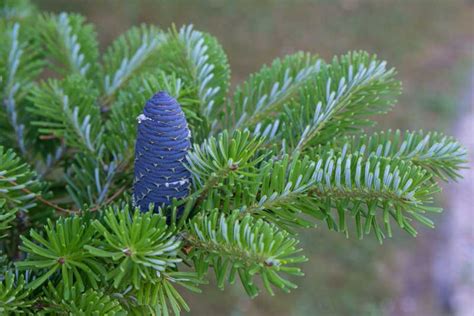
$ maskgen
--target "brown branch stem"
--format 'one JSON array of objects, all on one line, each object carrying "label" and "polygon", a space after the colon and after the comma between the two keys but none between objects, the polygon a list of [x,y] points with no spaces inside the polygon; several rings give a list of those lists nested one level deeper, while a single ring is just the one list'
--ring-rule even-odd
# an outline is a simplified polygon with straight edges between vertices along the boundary
[{"label": "brown branch stem", "polygon": [[[70,214],[76,213],[72,210],[60,207],[60,206],[51,202],[47,200],[39,194],[37,194],[29,190],[29,189],[25,187],[20,189],[23,193],[28,194],[33,194],[33,195],[37,201],[41,202],[41,203],[50,207],[56,210],[57,211]],[[19,184],[13,180],[9,180],[7,177],[0,175],[0,179],[1,179],[7,180],[7,182],[14,186],[19,186]]]}]

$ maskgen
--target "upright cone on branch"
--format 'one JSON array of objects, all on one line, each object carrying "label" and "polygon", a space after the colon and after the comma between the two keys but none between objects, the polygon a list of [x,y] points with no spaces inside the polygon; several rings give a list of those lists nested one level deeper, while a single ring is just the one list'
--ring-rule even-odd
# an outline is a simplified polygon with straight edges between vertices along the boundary
[{"label": "upright cone on branch", "polygon": [[138,116],[138,128],[135,153],[134,188],[133,196],[135,205],[143,211],[147,211],[153,202],[155,211],[162,206],[169,205],[173,198],[179,199],[185,197],[189,191],[191,175],[184,165],[186,155],[191,146],[190,139],[190,133],[184,113],[179,103],[166,92],[160,91],[146,102],[143,113]]},{"label": "upright cone on branch", "polygon": [[[298,239],[299,228],[311,228],[320,223],[334,231],[360,238],[370,233],[381,242],[397,227],[416,237],[418,224],[434,227],[429,215],[441,211],[433,203],[443,181],[459,179],[467,163],[467,151],[458,141],[439,132],[409,131],[383,131],[372,135],[361,132],[375,123],[371,117],[390,111],[402,89],[394,68],[375,56],[359,50],[335,57],[327,62],[310,52],[298,52],[272,61],[231,90],[230,68],[226,53],[215,37],[188,26],[163,30],[153,26],[134,27],[120,36],[101,55],[94,26],[77,14],[40,13],[32,7],[25,16],[26,0],[0,1],[3,11],[15,14],[0,17],[0,78],[7,78],[0,90],[0,227],[0,315],[14,315],[178,315],[189,310],[180,288],[198,292],[213,271],[219,289],[238,281],[251,298],[264,289],[273,296],[277,289],[288,292],[296,288],[295,277],[303,275],[300,264],[306,261]],[[130,157],[136,149],[134,175],[130,168]],[[129,208],[129,193],[136,207]],[[181,106],[172,96],[180,95]]]}]

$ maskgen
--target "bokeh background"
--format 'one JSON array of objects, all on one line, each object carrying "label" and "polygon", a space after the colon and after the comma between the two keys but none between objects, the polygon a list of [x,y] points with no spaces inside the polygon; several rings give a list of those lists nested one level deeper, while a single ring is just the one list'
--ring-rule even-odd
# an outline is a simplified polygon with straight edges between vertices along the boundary
[{"label": "bokeh background", "polygon": [[[227,1],[211,0],[194,1],[110,0],[35,0],[36,5],[41,9],[54,12],[69,11],[81,13],[96,25],[102,50],[130,26],[146,22],[167,28],[174,24],[179,25],[193,23],[197,29],[212,33],[220,40],[229,57],[234,85],[244,80],[247,76],[275,58],[300,50],[310,51],[328,59],[351,50],[363,49],[375,53],[397,69],[404,86],[404,92],[397,107],[391,114],[379,119],[379,128],[439,129],[451,134],[459,134],[469,141],[469,134],[465,131],[474,123],[465,119],[472,110],[473,47],[474,39],[474,1],[462,0],[252,0]],[[388,240],[381,246],[370,237],[361,241],[328,231],[322,226],[315,230],[300,232],[304,237],[303,246],[310,259],[304,266],[305,276],[296,280],[300,287],[289,295],[281,293],[273,297],[264,294],[253,300],[248,299],[239,285],[228,287],[224,292],[217,290],[214,284],[205,286],[201,295],[186,295],[194,315],[446,315],[459,314],[474,315],[474,288],[469,277],[473,276],[473,227],[467,226],[467,237],[461,235],[462,243],[467,242],[467,249],[452,248],[453,235],[458,229],[452,226],[454,211],[450,200],[459,198],[453,193],[440,195],[439,202],[448,208],[447,212],[435,218],[438,230],[421,229],[420,237],[412,239],[399,230],[395,238]],[[456,256],[456,251],[461,251],[461,260],[467,261],[467,276],[460,281],[454,277],[460,268],[451,264],[446,258]],[[460,221],[471,220],[466,209],[460,216]],[[467,299],[456,299],[460,291]]]}]

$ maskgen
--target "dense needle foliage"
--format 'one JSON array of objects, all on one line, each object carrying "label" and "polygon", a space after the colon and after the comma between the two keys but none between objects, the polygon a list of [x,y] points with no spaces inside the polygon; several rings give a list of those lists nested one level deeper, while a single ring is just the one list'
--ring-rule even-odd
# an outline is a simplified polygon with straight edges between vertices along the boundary
[{"label": "dense needle foliage", "polygon": [[[188,26],[166,30],[144,25],[130,29],[100,53],[95,28],[80,15],[63,13],[57,15],[38,12],[26,1],[2,0],[0,4],[0,248],[0,314],[95,315],[167,315],[190,309],[180,294],[184,290],[198,291],[210,272],[215,274],[219,288],[238,281],[252,298],[263,288],[272,295],[277,290],[289,291],[296,287],[293,276],[303,275],[298,265],[306,260],[299,246],[298,229],[311,228],[320,223],[349,237],[373,234],[381,243],[397,226],[415,237],[418,223],[434,226],[428,215],[441,210],[432,204],[441,181],[456,180],[466,158],[466,151],[453,139],[437,132],[411,131],[388,131],[367,135],[363,129],[373,125],[372,115],[389,112],[401,90],[394,69],[367,52],[351,52],[327,62],[313,54],[299,52],[271,62],[229,93],[230,71],[225,52],[214,37]],[[135,208],[132,197],[137,119],[148,100],[159,91],[165,91],[179,102],[189,127],[192,146],[183,163],[191,177],[189,190],[166,205]]]}]

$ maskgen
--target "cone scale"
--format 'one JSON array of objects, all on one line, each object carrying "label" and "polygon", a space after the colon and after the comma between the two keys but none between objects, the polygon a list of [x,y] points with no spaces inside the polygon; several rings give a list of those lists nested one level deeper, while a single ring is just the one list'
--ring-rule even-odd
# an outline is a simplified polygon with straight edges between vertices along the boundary
[{"label": "cone scale", "polygon": [[155,212],[159,207],[170,205],[173,198],[180,199],[188,195],[190,186],[191,177],[190,173],[184,166],[186,155],[191,146],[190,139],[190,133],[184,113],[179,103],[164,91],[160,91],[146,102],[143,113],[137,117],[138,123],[137,139],[135,149],[135,161],[133,198],[135,206],[139,207],[141,211],[147,211],[153,202]]}]

